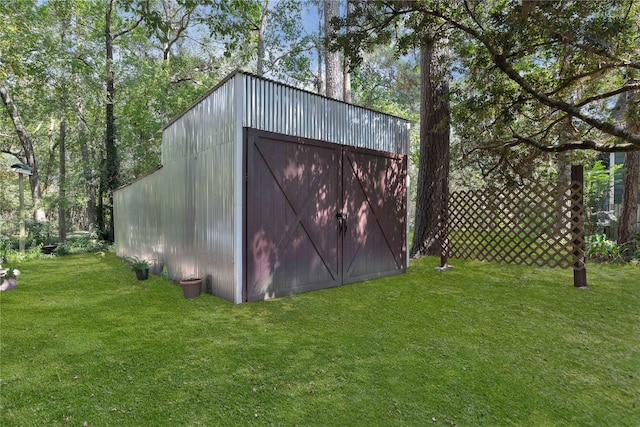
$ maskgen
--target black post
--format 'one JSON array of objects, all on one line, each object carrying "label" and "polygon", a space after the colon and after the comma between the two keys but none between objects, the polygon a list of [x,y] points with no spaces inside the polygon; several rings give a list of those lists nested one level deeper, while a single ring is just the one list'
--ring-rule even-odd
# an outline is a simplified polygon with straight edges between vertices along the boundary
[{"label": "black post", "polygon": [[449,243],[449,201],[450,195],[448,187],[448,179],[444,177],[442,186],[443,192],[443,198],[445,199],[441,206],[440,223],[440,231],[439,231],[441,255],[440,260],[440,269],[449,269],[448,260],[450,252]]},{"label": "black post", "polygon": [[573,255],[574,260],[573,265],[574,286],[580,288],[587,288],[587,281],[585,253],[586,248],[585,239],[584,222],[585,218],[584,199],[584,184],[583,165],[572,165],[571,170],[571,212]]}]

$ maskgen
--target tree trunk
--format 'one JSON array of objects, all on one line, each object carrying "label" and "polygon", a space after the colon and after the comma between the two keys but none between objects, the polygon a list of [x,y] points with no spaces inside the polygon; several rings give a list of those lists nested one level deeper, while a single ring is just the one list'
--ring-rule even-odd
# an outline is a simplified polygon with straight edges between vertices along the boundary
[{"label": "tree trunk", "polygon": [[[343,55],[343,99],[345,102],[352,103],[351,77],[350,62],[347,55]],[[352,0],[347,0],[346,7],[346,14],[348,19],[351,12],[352,7]],[[345,30],[347,33],[351,31],[351,27],[347,26]]]},{"label": "tree trunk", "polygon": [[32,199],[35,207],[34,215],[34,219],[39,222],[44,222],[45,218],[44,211],[38,207],[42,199],[42,195],[40,183],[39,172],[34,149],[30,138],[22,120],[17,107],[14,103],[7,87],[0,83],[0,95],[11,119],[22,148],[22,152],[26,164],[32,168],[32,173],[29,177],[30,186]]},{"label": "tree trunk", "polygon": [[625,245],[628,255],[632,255],[636,249],[636,244],[635,237],[637,233],[638,209],[638,192],[640,161],[640,151],[625,153],[623,177],[623,186],[622,203],[619,220],[618,241],[618,245]]},{"label": "tree trunk", "polygon": [[[317,68],[316,91],[319,95],[323,93],[323,78],[322,80],[323,72],[323,52],[327,50],[322,48],[322,44],[318,40],[317,49]],[[323,33],[323,5],[322,0],[317,0],[318,22],[318,31],[320,40]]]},{"label": "tree trunk", "polygon": [[101,186],[103,189],[101,196],[107,198],[107,203],[105,207],[103,199],[101,201],[103,208],[100,213],[102,217],[100,224],[102,227],[100,231],[104,239],[112,243],[114,238],[113,197],[113,191],[117,188],[119,168],[117,156],[114,106],[115,98],[115,81],[113,65],[113,45],[112,22],[112,13],[115,0],[109,0],[106,8],[105,19],[106,76],[106,126],[105,157],[104,168],[102,179],[104,182]]},{"label": "tree trunk", "polygon": [[449,191],[448,187],[450,154],[449,149],[450,128],[449,79],[448,60],[449,54],[448,39],[426,40],[421,47],[421,71],[420,148],[414,232],[410,256],[415,257],[440,254],[440,243],[441,233],[446,225]]},{"label": "tree trunk", "polygon": [[162,34],[163,38],[163,67],[167,67],[170,61],[170,57],[171,43],[170,44],[172,22],[174,14],[173,2],[170,0],[168,0],[165,5],[165,13],[166,27],[164,33]]},{"label": "tree trunk", "polygon": [[562,153],[558,153],[556,156],[556,164],[557,178],[557,182],[563,185],[568,187],[571,182],[571,160],[567,152]]},{"label": "tree trunk", "polygon": [[59,134],[56,133],[56,123],[58,119],[53,112],[49,118],[48,141],[48,157],[44,168],[39,171],[42,194],[49,194],[49,187],[54,179],[53,175],[55,174],[54,168],[57,156],[59,153],[58,148]]},{"label": "tree trunk", "polygon": [[[571,157],[569,153],[565,152],[556,154],[557,185],[565,191],[562,192],[558,191],[556,199],[556,225],[557,229],[570,229],[572,216],[571,207],[571,201],[569,200],[571,179]],[[562,142],[575,140],[575,130],[571,122],[570,118],[566,118],[559,130],[559,137]],[[589,213],[586,212],[585,225],[586,229],[591,230],[589,219]],[[586,231],[587,234],[592,234],[588,231]]]},{"label": "tree trunk", "polygon": [[344,62],[343,79],[343,100],[346,102],[351,103],[352,101],[351,78],[351,75],[349,69],[349,62],[346,56]]},{"label": "tree trunk", "polygon": [[66,155],[65,146],[66,132],[65,119],[63,115],[60,121],[59,148],[59,190],[58,213],[58,235],[60,242],[66,242],[66,231],[67,225],[66,221],[67,217],[66,200]]},{"label": "tree trunk", "polygon": [[258,30],[257,51],[257,59],[256,72],[258,76],[263,76],[264,72],[265,43],[265,35],[267,20],[268,0],[264,2],[264,3],[260,18]]},{"label": "tree trunk", "polygon": [[116,93],[115,84],[113,50],[113,44],[115,39],[130,32],[140,25],[143,20],[143,14],[130,27],[114,33],[112,15],[116,6],[116,0],[107,0],[105,15],[105,40],[106,62],[106,126],[104,167],[99,188],[98,215],[98,230],[102,238],[110,242],[114,242],[113,192],[118,188],[119,174],[119,163],[116,142],[116,132],[114,106]]},{"label": "tree trunk", "polygon": [[80,117],[78,121],[78,137],[83,158],[86,160],[82,163],[84,182],[88,199],[86,206],[86,210],[87,230],[92,233],[96,224],[96,202],[95,179],[95,173],[93,168],[91,165],[95,163],[95,157],[89,148],[87,141],[86,125],[83,118],[84,116],[83,106],[82,102],[78,102],[78,110]]},{"label": "tree trunk", "polygon": [[[335,99],[339,99],[341,92],[340,75],[341,71],[340,56],[339,52],[335,51],[330,51],[327,47],[325,54],[325,72],[326,96]],[[325,34],[328,46],[328,41],[334,32],[333,27],[331,24],[331,18],[339,16],[339,10],[340,4],[339,0],[325,0],[324,5],[324,12]]]},{"label": "tree trunk", "polygon": [[96,206],[96,225],[98,237],[101,239],[105,239],[105,217],[104,212],[105,208],[104,203],[104,184],[101,178],[98,187],[97,201]]},{"label": "tree trunk", "polygon": [[[618,244],[625,247],[625,256],[631,256],[636,251],[636,242],[635,238],[638,231],[638,192],[640,161],[640,151],[625,152],[623,179],[622,187],[623,185],[622,204],[619,218],[618,239]],[[623,124],[626,129],[634,134],[640,132],[640,119],[638,116],[640,109],[638,102],[639,97],[637,93],[627,93],[620,96],[620,99],[616,106],[616,109],[620,108],[619,113],[622,113]]]}]

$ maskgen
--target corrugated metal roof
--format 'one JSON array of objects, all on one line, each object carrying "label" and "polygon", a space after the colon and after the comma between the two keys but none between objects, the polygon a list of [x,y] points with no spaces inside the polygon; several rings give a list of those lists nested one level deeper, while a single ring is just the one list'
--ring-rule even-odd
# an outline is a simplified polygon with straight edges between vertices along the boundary
[{"label": "corrugated metal roof", "polygon": [[244,93],[232,93],[233,96],[241,96],[244,108],[242,126],[295,136],[378,150],[408,154],[409,148],[409,122],[405,119],[385,113],[368,109],[338,100],[331,99],[321,95],[251,74],[237,69],[226,77],[217,85],[202,96],[192,105],[169,122],[162,130],[165,131],[206,100],[235,78],[242,78]]}]

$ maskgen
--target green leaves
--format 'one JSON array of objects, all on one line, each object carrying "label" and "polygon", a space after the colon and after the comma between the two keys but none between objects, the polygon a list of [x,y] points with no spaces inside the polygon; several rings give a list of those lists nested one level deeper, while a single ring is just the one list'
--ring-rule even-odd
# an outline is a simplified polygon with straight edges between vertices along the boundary
[{"label": "green leaves", "polygon": [[[632,89],[625,86],[625,79],[640,75],[640,53],[637,48],[640,30],[638,5],[632,1],[586,3],[579,1],[553,2],[511,2],[500,0],[477,2],[458,1],[442,2],[428,0],[421,2],[363,2],[356,7],[350,23],[353,30],[338,37],[336,42],[344,47],[355,63],[360,65],[363,54],[374,45],[387,43],[393,38],[400,53],[419,41],[427,25],[441,25],[441,34],[451,31],[450,38],[456,60],[453,71],[458,87],[454,108],[466,110],[453,113],[460,119],[454,122],[457,132],[468,135],[468,144],[477,144],[486,137],[487,126],[492,127],[491,138],[486,145],[507,148],[522,144],[546,151],[562,151],[592,147],[605,151],[639,149],[640,135],[628,132],[608,119],[618,94]],[[569,138],[562,130],[568,120],[575,131]]]}]

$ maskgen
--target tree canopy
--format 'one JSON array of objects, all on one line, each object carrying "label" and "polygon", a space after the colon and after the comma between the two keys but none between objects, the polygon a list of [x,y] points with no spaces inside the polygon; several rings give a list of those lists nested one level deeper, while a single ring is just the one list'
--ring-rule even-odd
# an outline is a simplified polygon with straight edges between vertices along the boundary
[{"label": "tree canopy", "polygon": [[[542,151],[557,152],[580,149],[590,149],[607,152],[640,150],[640,136],[615,123],[611,113],[618,95],[640,89],[640,15],[638,3],[633,0],[606,2],[565,1],[561,2],[492,0],[486,1],[454,0],[444,1],[377,1],[357,3],[348,21],[335,21],[338,26],[349,26],[353,30],[337,38],[337,44],[348,50],[354,64],[361,63],[363,50],[396,39],[400,54],[417,45],[426,27],[435,24],[451,29],[455,61],[453,70],[458,82],[455,91],[455,129],[461,138],[491,148],[530,146]],[[560,129],[568,124],[573,130],[569,139]]]},{"label": "tree canopy", "polygon": [[[301,3],[291,0],[220,1],[216,0],[133,0],[110,2],[98,0],[7,0],[0,9],[0,87],[3,103],[0,113],[0,150],[6,163],[19,161],[32,166],[30,208],[39,213],[35,220],[57,220],[57,208],[64,206],[72,217],[74,226],[89,229],[96,223],[99,231],[108,233],[110,194],[116,187],[153,170],[160,161],[160,128],[232,70],[241,67],[256,72],[257,62],[270,77],[292,81],[314,81],[310,66],[312,34],[303,34],[293,28],[300,19]],[[16,205],[3,193],[2,215],[12,216]],[[263,52],[258,55],[258,43]]]},{"label": "tree canopy", "polygon": [[[16,159],[32,167],[30,207],[40,214],[36,218],[55,221],[66,210],[74,226],[89,229],[97,220],[91,210],[109,198],[112,187],[149,173],[160,161],[160,128],[230,71],[239,67],[308,89],[321,88],[324,29],[311,21],[308,28],[300,29],[305,11],[316,10],[321,17],[322,0],[131,0],[111,2],[100,0],[5,0],[0,11],[0,92],[4,104],[0,111],[0,152],[8,164]],[[332,47],[340,50],[351,70],[354,102],[419,121],[419,50],[426,37],[435,41],[446,36],[451,50],[451,94],[452,155],[472,160],[487,171],[505,167],[517,172],[525,171],[533,158],[557,153],[594,150],[603,152],[640,150],[638,126],[629,126],[639,114],[637,101],[627,102],[623,111],[615,107],[620,97],[636,101],[640,88],[640,8],[637,0],[616,0],[608,2],[517,0],[349,0],[348,16],[345,1],[333,22],[336,31]],[[9,184],[0,193],[0,213],[12,216],[15,204],[7,194]],[[113,54],[110,58],[105,38],[110,24]],[[115,175],[105,177],[104,166],[113,162]],[[105,111],[110,104],[114,112],[109,120]]]}]

